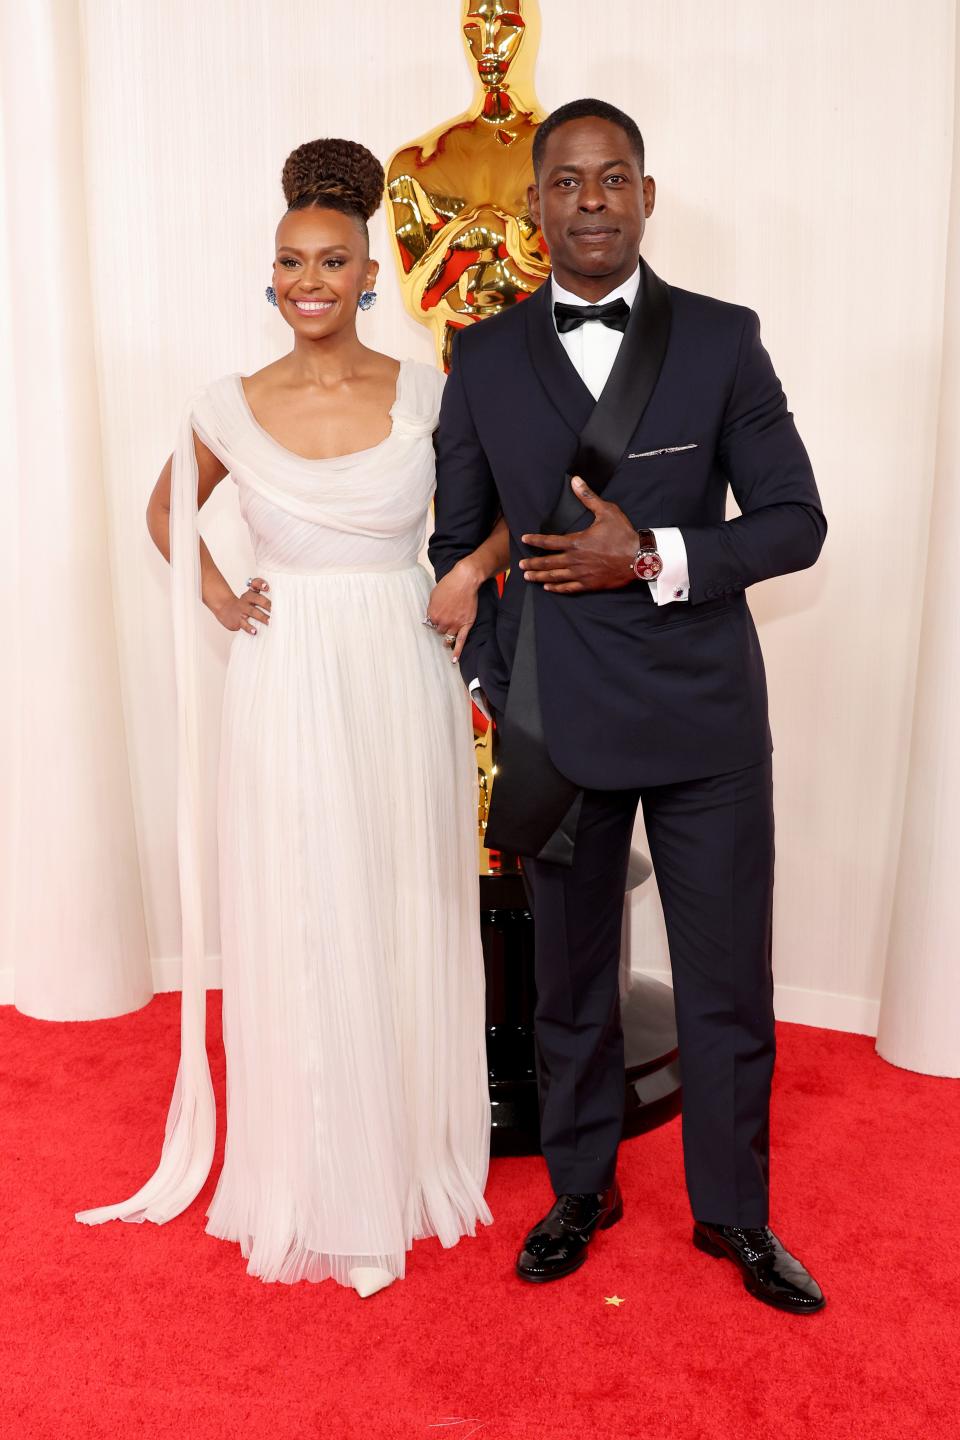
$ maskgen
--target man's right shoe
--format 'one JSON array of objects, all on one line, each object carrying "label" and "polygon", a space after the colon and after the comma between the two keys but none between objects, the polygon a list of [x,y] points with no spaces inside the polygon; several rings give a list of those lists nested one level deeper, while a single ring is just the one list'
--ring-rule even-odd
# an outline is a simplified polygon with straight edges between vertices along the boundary
[{"label": "man's right shoe", "polygon": [[614,1181],[613,1186],[605,1192],[561,1195],[545,1218],[529,1232],[516,1262],[516,1272],[520,1278],[533,1283],[543,1283],[565,1277],[580,1267],[586,1259],[590,1242],[597,1230],[609,1228],[623,1217],[623,1203],[618,1184]]}]

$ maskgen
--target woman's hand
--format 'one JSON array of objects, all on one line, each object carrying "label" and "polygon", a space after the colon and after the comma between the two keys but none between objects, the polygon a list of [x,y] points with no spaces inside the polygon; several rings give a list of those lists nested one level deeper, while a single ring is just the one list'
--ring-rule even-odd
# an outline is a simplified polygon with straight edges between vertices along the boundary
[{"label": "woman's hand", "polygon": [[231,594],[222,603],[210,607],[218,621],[230,631],[242,630],[251,635],[257,635],[256,624],[269,625],[271,602],[265,597],[270,585],[259,577],[248,580],[248,589],[239,597]]},{"label": "woman's hand", "polygon": [[455,663],[459,660],[463,647],[477,614],[477,593],[485,577],[471,561],[470,557],[466,557],[455,565],[435,587],[428,603],[426,623],[432,628],[451,646],[451,659]]}]

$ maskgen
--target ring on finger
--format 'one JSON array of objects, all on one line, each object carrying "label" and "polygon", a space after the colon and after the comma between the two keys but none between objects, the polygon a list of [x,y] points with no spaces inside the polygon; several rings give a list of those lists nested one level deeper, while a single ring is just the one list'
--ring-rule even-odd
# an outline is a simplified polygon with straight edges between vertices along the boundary
[{"label": "ring on finger", "polygon": [[445,645],[452,648],[455,644],[457,638],[455,634],[447,634],[443,637]]}]

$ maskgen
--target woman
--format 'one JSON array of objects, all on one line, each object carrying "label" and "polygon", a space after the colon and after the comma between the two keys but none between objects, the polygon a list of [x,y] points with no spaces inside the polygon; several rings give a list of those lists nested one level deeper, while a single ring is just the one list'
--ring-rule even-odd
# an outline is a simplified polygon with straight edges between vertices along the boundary
[{"label": "woman", "polygon": [[[189,1205],[208,1175],[213,1153],[214,1113],[204,1042],[197,802],[199,730],[195,717],[197,594],[225,627],[236,632],[226,679],[221,736],[219,833],[224,1035],[228,1072],[227,1136],[223,1169],[208,1213],[210,1234],[239,1243],[251,1273],[265,1280],[334,1279],[368,1296],[400,1276],[413,1239],[435,1234],[446,1247],[491,1218],[483,1198],[489,1139],[476,864],[475,768],[467,703],[443,636],[422,624],[431,586],[417,562],[434,485],[433,440],[443,379],[432,367],[395,360],[364,347],[356,332],[357,310],[371,304],[379,266],[370,258],[366,222],[381,200],[384,173],[372,154],[352,142],[325,139],[294,150],[282,173],[288,208],[278,227],[270,298],[295,333],[292,352],[252,376],[220,379],[192,401],[177,450],[157,481],[148,509],[149,533],[172,565],[181,734],[179,827],[185,961],[181,1061],[160,1168],[133,1199],[77,1218],[165,1221]],[[238,598],[196,532],[196,512],[227,472],[235,481],[261,573]],[[462,570],[443,613],[459,614],[474,583]],[[495,547],[469,567],[479,581],[501,562]]]}]

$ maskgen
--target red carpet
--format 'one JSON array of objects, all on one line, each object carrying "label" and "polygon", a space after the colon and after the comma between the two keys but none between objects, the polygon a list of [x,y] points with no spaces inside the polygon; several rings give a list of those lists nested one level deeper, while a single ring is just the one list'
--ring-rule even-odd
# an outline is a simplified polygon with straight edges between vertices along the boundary
[{"label": "red carpet", "polygon": [[[139,1185],[153,1165],[176,1063],[178,996],[163,996],[135,1016],[96,1024],[51,1025],[0,1008],[2,1115],[2,1317],[0,1321],[0,1434],[7,1440],[90,1440],[144,1436],[154,1440],[396,1440],[726,1440],[939,1437],[960,1435],[960,1083],[914,1076],[883,1064],[867,1038],[781,1026],[773,1166],[776,1226],[822,1282],[830,1303],[820,1316],[798,1319],[769,1310],[748,1298],[732,1266],[699,1255],[690,1244],[677,1121],[625,1145],[620,1169],[628,1207],[625,1222],[597,1240],[587,1265],[572,1279],[541,1289],[515,1283],[510,1270],[517,1237],[549,1202],[539,1160],[495,1161],[488,1195],[497,1223],[447,1254],[433,1241],[416,1247],[404,1282],[365,1303],[333,1286],[270,1287],[247,1277],[238,1250],[204,1235],[202,1202],[167,1227],[112,1225],[92,1231],[71,1220],[74,1209],[121,1198]],[[219,997],[212,998],[210,1025],[218,1038]],[[215,1072],[222,1100],[222,1056]]]}]

